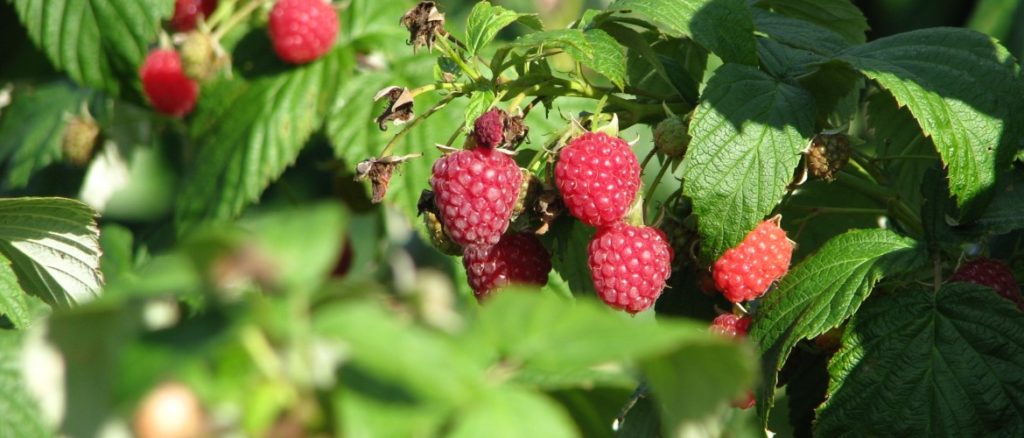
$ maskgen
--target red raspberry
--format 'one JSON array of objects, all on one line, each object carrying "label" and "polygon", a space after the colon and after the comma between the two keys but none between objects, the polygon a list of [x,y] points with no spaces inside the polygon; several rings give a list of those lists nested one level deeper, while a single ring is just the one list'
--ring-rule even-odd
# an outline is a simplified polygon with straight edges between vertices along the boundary
[{"label": "red raspberry", "polygon": [[294,64],[308,63],[322,56],[332,48],[339,28],[338,17],[333,7],[323,0],[278,0],[271,11],[269,19],[269,34],[275,51],[282,60]]},{"label": "red raspberry", "polygon": [[732,402],[732,406],[739,409],[743,409],[743,410],[752,408],[756,403],[756,399],[754,394],[752,390],[747,390],[745,396],[739,399]]},{"label": "red raspberry", "polygon": [[713,273],[716,286],[729,301],[736,303],[757,298],[764,294],[772,283],[784,275],[787,271],[791,260],[793,245],[787,238],[785,233],[778,225],[777,220],[767,220],[760,224],[744,238],[740,244],[724,253],[713,265]]},{"label": "red raspberry", "polygon": [[160,49],[149,53],[140,70],[140,76],[144,91],[154,108],[159,112],[173,116],[180,117],[190,112],[193,108],[196,101],[199,89],[198,84],[186,76],[183,70],[182,63],[178,53],[172,50]]},{"label": "red raspberry", "polygon": [[541,286],[547,284],[548,274],[552,267],[550,255],[533,233],[511,233],[503,235],[498,244],[491,246],[473,246],[465,248],[463,262],[467,272],[469,283],[478,299],[482,299],[499,287],[509,284],[527,284]]},{"label": "red raspberry", "polygon": [[483,148],[475,148],[449,154],[438,159],[434,164],[430,183],[435,195],[435,203],[446,231],[451,240],[462,246],[477,245],[489,246],[497,244],[508,225],[520,190],[522,174],[513,159],[499,151]]},{"label": "red raspberry", "polygon": [[722,314],[714,319],[710,328],[711,332],[733,338],[744,337],[748,332],[751,319],[749,316],[739,316],[731,314]]},{"label": "red raspberry", "polygon": [[656,228],[648,227],[637,227],[622,223],[599,229],[588,246],[588,263],[595,288],[600,298],[612,307],[632,313],[637,313],[651,306],[661,293],[671,272],[672,250],[664,233]]},{"label": "red raspberry", "polygon": [[571,142],[561,151],[555,169],[556,184],[570,213],[584,223],[597,227],[610,225],[619,221],[626,215],[640,185],[640,168],[636,157],[625,140],[602,133],[586,133]]},{"label": "red raspberry", "polygon": [[176,0],[175,5],[174,14],[171,20],[172,27],[179,32],[187,32],[195,29],[199,16],[209,17],[217,6],[217,0]]},{"label": "red raspberry", "polygon": [[481,115],[474,123],[474,130],[473,132],[477,145],[487,148],[494,148],[499,146],[504,140],[504,118],[501,110],[494,108]]},{"label": "red raspberry", "polygon": [[967,282],[986,286],[994,290],[1001,296],[1015,303],[1020,309],[1024,311],[1024,298],[1010,268],[1004,262],[983,257],[964,262],[949,280],[953,282]]}]

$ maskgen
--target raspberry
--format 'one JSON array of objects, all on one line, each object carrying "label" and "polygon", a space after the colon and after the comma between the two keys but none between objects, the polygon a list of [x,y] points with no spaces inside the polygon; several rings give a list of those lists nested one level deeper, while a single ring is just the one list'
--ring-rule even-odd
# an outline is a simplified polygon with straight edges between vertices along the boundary
[{"label": "raspberry", "polygon": [[218,55],[217,44],[211,36],[198,30],[187,34],[180,47],[180,54],[182,61],[184,72],[188,77],[198,81],[203,81],[210,77],[226,60],[226,58]]},{"label": "raspberry", "polygon": [[161,49],[150,52],[140,70],[140,76],[144,91],[154,108],[159,112],[176,117],[180,117],[190,112],[193,108],[196,101],[199,89],[197,83],[186,76],[183,70],[181,60],[177,52],[172,50]]},{"label": "raspberry", "polygon": [[486,148],[495,148],[501,145],[504,140],[504,115],[501,110],[497,108],[493,108],[476,119],[473,132],[477,145]]},{"label": "raspberry", "polygon": [[332,6],[323,0],[278,0],[271,11],[269,19],[269,34],[275,51],[282,60],[294,64],[308,63],[322,56],[332,48],[339,28],[338,16]]},{"label": "raspberry", "polygon": [[787,239],[784,231],[779,227],[776,219],[764,221],[748,234],[740,244],[724,253],[713,265],[713,273],[716,286],[729,301],[736,303],[757,298],[767,291],[770,285],[787,272],[793,250],[793,244]]},{"label": "raspberry", "polygon": [[686,123],[677,117],[671,117],[664,120],[658,124],[653,132],[653,136],[656,149],[661,153],[670,157],[682,157],[685,153],[690,141],[690,137],[687,131],[688,128]]},{"label": "raspberry", "polygon": [[756,399],[754,394],[752,390],[747,390],[746,394],[741,398],[732,402],[732,406],[739,409],[743,409],[743,410],[752,408],[756,403]]},{"label": "raspberry", "polygon": [[172,27],[179,32],[187,32],[195,29],[199,16],[209,17],[217,6],[217,0],[176,0],[175,5],[174,14],[171,20]]},{"label": "raspberry", "polygon": [[497,245],[508,225],[520,191],[522,173],[512,158],[498,151],[484,148],[475,148],[452,153],[438,159],[434,164],[430,183],[435,195],[435,203],[448,236],[456,243],[464,247],[471,245]]},{"label": "raspberry", "polygon": [[989,287],[995,291],[1001,296],[1015,303],[1020,309],[1024,311],[1024,298],[1010,268],[1004,262],[983,257],[964,262],[949,279],[953,282],[964,282],[977,284]]},{"label": "raspberry", "polygon": [[511,233],[503,236],[495,246],[473,246],[465,248],[463,263],[467,271],[469,283],[478,299],[483,299],[497,288],[509,284],[527,284],[541,286],[547,284],[548,274],[552,267],[550,255],[533,233]]},{"label": "raspberry", "polygon": [[604,133],[586,133],[571,142],[561,151],[555,169],[556,184],[570,213],[584,223],[597,227],[610,225],[619,221],[626,215],[640,185],[640,170],[638,161],[626,141],[616,137],[611,137]]},{"label": "raspberry", "polygon": [[743,337],[748,333],[749,327],[752,319],[748,316],[739,316],[732,314],[722,314],[714,319],[710,328],[711,332],[732,338]]},{"label": "raspberry", "polygon": [[602,300],[612,307],[632,313],[637,313],[651,306],[661,293],[671,272],[671,260],[673,255],[666,236],[660,230],[650,227],[637,227],[622,223],[599,229],[588,246],[588,264],[596,291]]},{"label": "raspberry", "polygon": [[818,134],[812,140],[811,145],[807,152],[807,161],[808,169],[813,176],[828,181],[833,181],[837,172],[850,160],[851,151],[847,137],[841,134]]}]

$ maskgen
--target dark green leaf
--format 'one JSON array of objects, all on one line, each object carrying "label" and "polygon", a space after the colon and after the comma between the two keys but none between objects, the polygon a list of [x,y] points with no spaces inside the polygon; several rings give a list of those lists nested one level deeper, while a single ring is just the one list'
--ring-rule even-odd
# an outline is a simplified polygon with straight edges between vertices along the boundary
[{"label": "dark green leaf", "polygon": [[925,135],[907,107],[900,107],[890,94],[883,92],[876,92],[867,99],[867,118],[873,128],[870,140],[874,147],[881,166],[889,180],[890,186],[900,194],[900,199],[912,209],[919,209],[923,200],[920,189],[926,169],[938,167],[940,159],[931,138]]},{"label": "dark green leaf", "polygon": [[80,83],[116,94],[123,88],[125,83],[135,79],[135,73],[161,28],[161,20],[171,15],[172,2],[157,0],[15,0],[14,5],[20,19],[27,29],[31,40],[43,50],[54,65]]},{"label": "dark green leaf", "polygon": [[742,0],[617,0],[608,7],[609,10],[629,10],[641,17],[656,24],[666,33],[674,37],[688,37],[696,41],[726,61],[754,65],[758,62],[754,38],[754,27],[750,10]]},{"label": "dark green leaf", "polygon": [[552,263],[554,272],[567,282],[572,293],[577,296],[585,295],[596,296],[591,276],[586,262],[587,258],[587,247],[594,233],[594,229],[574,220],[563,220],[555,222],[551,231],[545,235],[554,240],[549,246],[552,256]]},{"label": "dark green leaf", "polygon": [[765,420],[772,405],[771,399],[777,378],[776,373],[781,367],[793,346],[801,339],[817,336],[838,325],[855,313],[879,280],[888,275],[907,271],[923,263],[928,258],[912,239],[904,238],[886,229],[850,231],[831,240],[817,252],[792,269],[782,280],[776,289],[768,293],[760,302],[749,335],[758,344],[763,355],[763,381],[758,400],[758,411]]},{"label": "dark green leaf", "polygon": [[849,0],[757,0],[753,3],[757,6],[772,10],[780,14],[806,21],[821,26],[839,34],[847,40],[853,43],[863,43],[865,39],[865,33],[869,28],[867,21],[862,12]]},{"label": "dark green leaf", "polygon": [[1024,433],[1024,324],[1020,311],[1011,303],[985,287],[962,283],[945,284],[937,294],[923,287],[869,300],[847,327],[840,350],[830,364],[829,398],[819,410],[814,434],[822,436],[841,434],[865,436],[1019,436]]},{"label": "dark green leaf", "polygon": [[805,147],[814,123],[815,107],[813,98],[803,89],[779,82],[755,68],[727,63],[717,70],[708,83],[690,126],[691,143],[684,165],[684,193],[693,199],[694,210],[699,218],[699,231],[703,238],[702,249],[705,258],[715,259],[727,249],[735,245],[776,207],[793,177],[793,172],[800,160],[800,151]]}]

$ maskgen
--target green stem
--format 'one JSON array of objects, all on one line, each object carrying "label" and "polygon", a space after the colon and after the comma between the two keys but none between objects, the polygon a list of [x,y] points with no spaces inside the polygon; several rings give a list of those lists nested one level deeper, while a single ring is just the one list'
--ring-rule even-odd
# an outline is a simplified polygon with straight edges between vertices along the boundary
[{"label": "green stem", "polygon": [[456,63],[463,72],[474,82],[479,81],[481,77],[479,73],[468,65],[457,52],[453,49],[449,43],[449,35],[446,33],[442,34],[440,31],[436,32],[437,37],[435,40],[436,45],[440,48],[442,52]]},{"label": "green stem", "polygon": [[656,148],[652,148],[652,149],[645,157],[640,165],[641,173],[645,170],[647,165],[652,158],[656,155]]},{"label": "green stem", "polygon": [[248,17],[253,12],[262,5],[270,3],[270,0],[253,0],[247,4],[230,17],[212,34],[212,38],[216,41],[221,39],[232,28]]},{"label": "green stem", "polygon": [[869,197],[887,206],[889,213],[900,223],[907,227],[908,231],[918,236],[924,236],[924,231],[922,222],[918,214],[912,211],[905,203],[900,200],[898,195],[894,192],[858,176],[853,175],[842,170],[838,175],[837,182],[843,185]]},{"label": "green stem", "polygon": [[404,128],[392,138],[381,152],[381,157],[387,156],[391,155],[391,151],[401,138],[405,136],[409,131],[421,122],[446,106],[456,97],[460,94],[451,94],[446,96],[422,115],[414,118],[414,119],[403,127]]},{"label": "green stem", "polygon": [[645,213],[650,201],[661,180],[665,174],[669,167],[671,167],[670,163],[665,162],[662,166],[659,171],[651,185],[647,190],[644,197],[643,209]]}]

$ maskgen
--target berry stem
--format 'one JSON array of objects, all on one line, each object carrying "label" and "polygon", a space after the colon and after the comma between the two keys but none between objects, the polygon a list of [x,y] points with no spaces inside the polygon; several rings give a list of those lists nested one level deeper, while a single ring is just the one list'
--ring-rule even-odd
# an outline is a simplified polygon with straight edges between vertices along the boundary
[{"label": "berry stem", "polygon": [[647,165],[651,159],[655,156],[656,152],[656,148],[652,148],[651,150],[645,157],[641,163],[640,167],[641,171],[641,173],[645,170]]},{"label": "berry stem", "polygon": [[212,35],[213,40],[218,41],[223,38],[223,36],[235,26],[245,19],[259,7],[269,3],[273,0],[252,0],[234,14],[224,21],[224,23],[216,29]]},{"label": "berry stem", "polygon": [[402,130],[397,133],[387,144],[381,152],[381,157],[392,155],[392,150],[399,140],[403,137],[413,128],[421,122],[446,106],[456,97],[461,95],[453,93],[443,98],[436,104],[425,112],[423,115],[416,117],[410,122],[404,126]]},{"label": "berry stem", "polygon": [[439,29],[436,33],[437,37],[435,40],[435,44],[440,48],[442,52],[456,63],[463,72],[474,82],[480,81],[481,77],[479,73],[473,68],[468,65],[449,43],[449,39],[451,36],[446,32],[442,33]]}]

